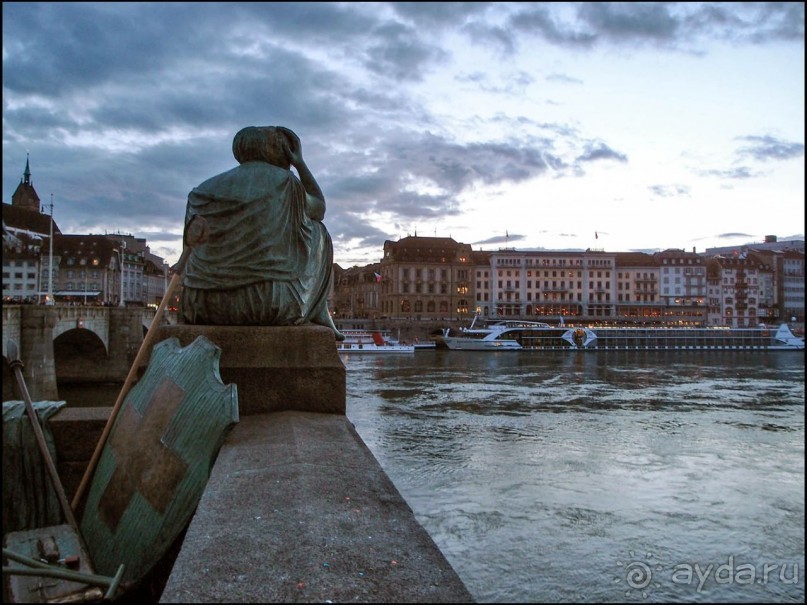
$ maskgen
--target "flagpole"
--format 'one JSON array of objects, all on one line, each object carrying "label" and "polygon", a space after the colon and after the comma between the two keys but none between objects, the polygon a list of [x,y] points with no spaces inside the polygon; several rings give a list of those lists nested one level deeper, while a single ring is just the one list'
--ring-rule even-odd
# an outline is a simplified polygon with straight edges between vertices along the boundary
[{"label": "flagpole", "polygon": [[50,227],[49,250],[49,264],[48,287],[48,294],[46,300],[46,305],[51,305],[55,304],[53,297],[53,207],[53,195],[51,192],[50,213]]}]

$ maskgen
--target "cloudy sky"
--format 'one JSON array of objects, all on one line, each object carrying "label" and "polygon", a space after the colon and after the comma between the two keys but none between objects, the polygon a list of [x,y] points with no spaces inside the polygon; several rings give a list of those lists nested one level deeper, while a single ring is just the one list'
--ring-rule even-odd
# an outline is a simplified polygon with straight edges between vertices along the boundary
[{"label": "cloudy sky", "polygon": [[336,262],[345,267],[380,261],[384,241],[412,235],[450,237],[479,249],[604,249],[611,251],[704,248],[760,241],[767,235],[804,238],[804,5],[800,3],[213,3],[3,3],[3,202],[9,203],[30,155],[33,184],[45,204],[53,194],[54,217],[64,233],[124,232],[147,238],[154,252],[175,261],[179,254],[187,193],[201,182],[236,165],[230,149],[234,133],[247,125],[284,125],[299,133],[305,158],[325,194],[328,210],[324,221],[333,238]]}]

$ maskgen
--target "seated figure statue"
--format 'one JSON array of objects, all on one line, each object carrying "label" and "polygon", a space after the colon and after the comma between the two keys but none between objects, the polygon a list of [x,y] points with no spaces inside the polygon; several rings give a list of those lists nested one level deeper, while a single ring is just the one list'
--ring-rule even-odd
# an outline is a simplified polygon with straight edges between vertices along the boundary
[{"label": "seated figure statue", "polygon": [[[299,137],[286,127],[244,127],[233,139],[233,152],[239,166],[207,180],[191,191],[188,197],[185,221],[186,227],[194,216],[204,217],[208,230],[206,242],[191,250],[185,269],[180,319],[186,324],[207,325],[297,325],[313,323],[332,328],[338,341],[345,338],[336,328],[327,307],[327,298],[332,277],[333,251],[331,237],[322,222],[325,212],[325,201],[319,186],[304,161]],[[295,167],[299,178],[289,169]]]}]

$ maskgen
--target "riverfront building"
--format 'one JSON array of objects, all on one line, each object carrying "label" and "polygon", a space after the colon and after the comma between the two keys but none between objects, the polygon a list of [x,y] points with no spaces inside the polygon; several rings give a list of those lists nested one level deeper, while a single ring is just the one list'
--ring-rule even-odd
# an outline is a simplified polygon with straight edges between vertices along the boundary
[{"label": "riverfront building", "polygon": [[419,319],[443,319],[468,317],[474,312],[472,279],[473,271],[473,256],[471,246],[459,243],[451,238],[445,238],[409,236],[398,241],[385,241],[377,282],[379,306],[377,312],[380,317]]},{"label": "riverfront building", "polygon": [[158,305],[167,288],[168,268],[163,259],[151,253],[145,239],[123,234],[99,235],[63,235],[51,216],[44,213],[32,181],[29,161],[27,160],[22,179],[12,197],[12,204],[3,203],[3,302],[32,303],[59,302],[63,303],[150,306]]},{"label": "riverfront building", "polygon": [[597,322],[633,324],[747,327],[782,321],[804,323],[804,261],[803,242],[791,242],[791,247],[730,249],[714,255],[671,249],[652,254],[636,252],[609,252],[593,249],[582,251],[524,251],[508,248],[495,251],[477,251],[452,239],[410,236],[396,242],[385,241],[382,263],[338,271],[342,277],[335,280],[332,309],[341,318],[429,320],[465,320],[477,314],[482,317],[519,318],[555,322],[562,316],[566,322]]},{"label": "riverfront building", "polygon": [[[781,242],[769,235],[761,244],[709,249],[704,253],[671,249],[651,254],[639,252],[607,252],[601,249],[575,250],[515,250],[478,251],[452,238],[414,236],[385,241],[379,263],[345,269],[335,265],[329,307],[336,319],[470,320],[471,316],[563,321],[741,327],[784,321],[804,323],[804,241]],[[11,302],[42,302],[51,289],[56,301],[136,306],[157,306],[167,288],[169,273],[166,261],[151,253],[145,239],[128,234],[62,235],[51,216],[43,214],[27,161],[23,177],[10,205],[3,203],[3,297]],[[50,231],[54,242],[52,261],[49,253]]]},{"label": "riverfront building", "polygon": [[50,235],[62,233],[51,216],[44,214],[40,205],[40,199],[33,185],[29,163],[27,159],[22,179],[12,196],[12,204],[3,203],[3,301],[37,302],[43,294],[47,295],[47,288],[41,278],[41,256],[47,254]]}]

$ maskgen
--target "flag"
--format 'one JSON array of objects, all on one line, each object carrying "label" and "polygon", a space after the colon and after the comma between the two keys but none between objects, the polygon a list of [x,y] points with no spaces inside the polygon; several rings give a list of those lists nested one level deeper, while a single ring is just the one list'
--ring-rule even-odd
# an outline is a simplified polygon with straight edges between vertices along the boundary
[{"label": "flag", "polygon": [[380,283],[382,280],[382,275],[376,272],[374,272],[374,275],[376,279],[376,281]]}]

